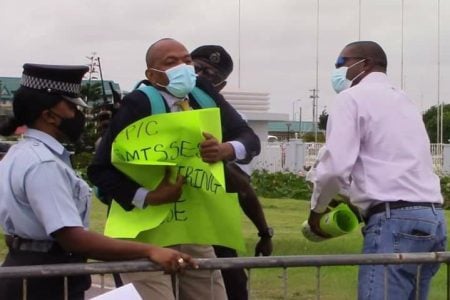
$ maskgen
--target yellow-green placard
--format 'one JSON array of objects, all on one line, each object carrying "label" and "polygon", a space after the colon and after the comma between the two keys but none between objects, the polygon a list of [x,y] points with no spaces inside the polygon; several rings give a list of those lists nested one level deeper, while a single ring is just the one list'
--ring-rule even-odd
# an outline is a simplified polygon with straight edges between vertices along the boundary
[{"label": "yellow-green placard", "polygon": [[180,199],[175,203],[153,206],[148,206],[144,209],[134,209],[128,212],[121,208],[117,203],[113,202],[105,228],[105,234],[112,237],[135,239],[163,246],[189,243],[222,245],[240,250],[245,249],[241,230],[240,209],[236,194],[225,193],[224,167],[222,162],[211,164],[204,163],[199,156],[199,145],[204,139],[202,132],[209,132],[220,141],[222,137],[221,132],[220,113],[218,107],[177,113],[160,114],[144,118],[130,125],[117,135],[113,143],[111,156],[113,165],[142,186],[152,190],[159,184],[168,167],[171,173],[171,180],[175,180],[177,174],[183,175],[186,179]]}]

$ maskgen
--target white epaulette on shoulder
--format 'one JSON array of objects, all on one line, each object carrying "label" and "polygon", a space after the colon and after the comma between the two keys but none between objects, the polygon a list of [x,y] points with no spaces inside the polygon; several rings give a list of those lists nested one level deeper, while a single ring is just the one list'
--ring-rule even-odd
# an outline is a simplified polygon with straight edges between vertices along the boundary
[{"label": "white epaulette on shoulder", "polygon": [[30,142],[32,145],[31,149],[42,162],[45,161],[53,161],[55,160],[55,156],[43,143],[33,140],[35,141],[30,141]]}]

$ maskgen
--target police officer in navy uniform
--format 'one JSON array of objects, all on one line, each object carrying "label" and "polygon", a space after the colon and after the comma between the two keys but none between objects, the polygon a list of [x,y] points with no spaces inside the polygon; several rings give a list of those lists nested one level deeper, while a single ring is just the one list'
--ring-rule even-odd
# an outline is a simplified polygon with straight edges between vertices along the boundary
[{"label": "police officer in navy uniform", "polygon": [[[255,192],[250,183],[250,177],[248,173],[248,165],[232,162],[228,162],[225,169],[226,175],[227,188],[229,192],[237,192],[241,208],[258,230],[258,235],[260,239],[256,245],[255,250],[255,256],[261,255],[266,256],[271,255],[273,247],[272,243],[273,229],[267,225],[264,213],[261,205]],[[233,62],[231,56],[222,46],[216,45],[205,45],[197,48],[190,53],[194,64],[197,75],[206,79],[211,82],[215,89],[219,92],[226,86],[228,77],[233,70]],[[227,293],[229,299],[236,300],[244,300],[248,299],[247,283],[247,276],[244,269],[224,269],[222,272]],[[238,255],[235,249],[222,246],[216,245],[213,247],[217,257],[237,257]]]},{"label": "police officer in navy uniform", "polygon": [[[189,265],[196,267],[190,256],[177,251],[134,242],[115,240],[87,230],[91,196],[91,189],[73,170],[70,161],[70,154],[61,143],[62,141],[75,142],[80,136],[84,127],[84,114],[77,108],[87,106],[79,96],[82,78],[88,69],[86,66],[65,66],[25,64],[20,87],[15,94],[13,104],[14,117],[0,127],[0,135],[11,135],[18,126],[27,125],[27,129],[22,140],[12,147],[0,162],[0,221],[9,251],[2,266],[15,266],[85,262],[87,258],[106,260],[117,260],[147,258],[163,266],[166,271],[175,272]],[[64,284],[63,277],[42,277],[27,279],[27,291],[28,299],[64,299]],[[84,293],[90,286],[90,275],[68,276],[68,291],[69,299],[84,299]],[[0,299],[22,299],[22,278],[17,279],[1,279],[0,284]]]}]

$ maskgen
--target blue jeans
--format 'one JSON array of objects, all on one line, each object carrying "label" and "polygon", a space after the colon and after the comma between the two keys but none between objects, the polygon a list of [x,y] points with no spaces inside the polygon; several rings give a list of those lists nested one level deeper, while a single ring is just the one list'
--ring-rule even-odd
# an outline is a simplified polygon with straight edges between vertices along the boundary
[{"label": "blue jeans", "polygon": [[[364,239],[363,254],[381,253],[426,252],[446,251],[446,224],[442,209],[416,206],[392,210],[388,209],[384,212],[372,215],[363,230]],[[381,265],[365,265],[359,267],[358,300],[372,300],[385,299],[385,288],[387,293],[387,300],[398,300],[415,299],[416,288],[419,288],[420,299],[426,299],[431,279],[439,269],[439,264],[422,264],[419,281],[417,283],[417,264],[404,264],[400,265],[387,265],[387,287],[385,287],[385,267]]]}]

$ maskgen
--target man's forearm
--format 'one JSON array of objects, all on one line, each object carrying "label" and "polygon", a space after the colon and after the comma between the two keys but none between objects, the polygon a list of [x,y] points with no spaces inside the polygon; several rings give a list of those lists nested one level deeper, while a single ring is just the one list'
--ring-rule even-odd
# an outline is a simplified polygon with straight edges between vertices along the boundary
[{"label": "man's forearm", "polygon": [[262,207],[260,203],[254,190],[253,190],[249,184],[248,190],[247,188],[244,192],[239,193],[239,202],[241,207],[245,214],[252,222],[258,230],[258,232],[262,232],[266,231],[268,227]]},{"label": "man's forearm", "polygon": [[105,194],[112,197],[116,201],[126,210],[130,210],[134,208],[134,205],[132,204],[133,198],[137,190],[140,186],[136,183],[132,181],[124,175],[117,170],[111,166],[111,169],[91,164],[88,169],[89,178],[94,185],[96,186]]}]

